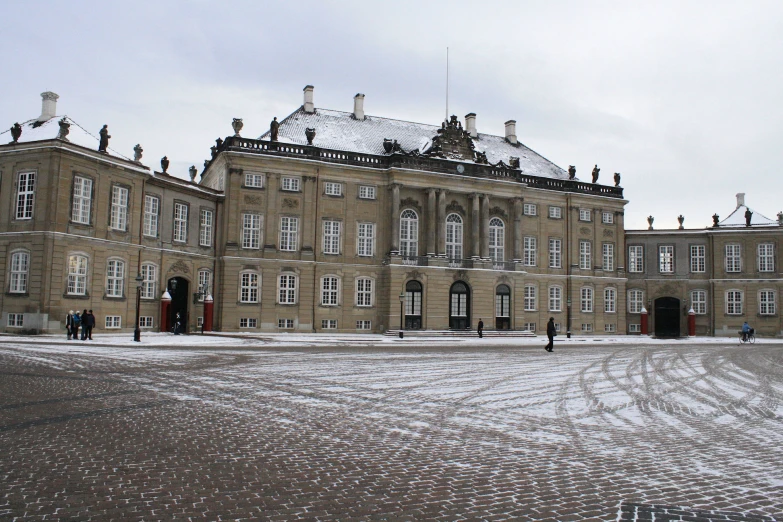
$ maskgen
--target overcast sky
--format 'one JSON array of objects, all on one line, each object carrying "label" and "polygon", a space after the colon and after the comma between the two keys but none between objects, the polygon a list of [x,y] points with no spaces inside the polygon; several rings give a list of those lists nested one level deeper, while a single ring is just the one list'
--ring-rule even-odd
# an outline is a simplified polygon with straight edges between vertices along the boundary
[{"label": "overcast sky", "polygon": [[59,93],[58,115],[67,115],[96,135],[103,124],[109,124],[111,147],[132,158],[135,143],[144,146],[143,163],[159,171],[163,154],[171,159],[170,173],[186,178],[191,163],[201,168],[216,137],[230,135],[232,117],[244,118],[243,136],[256,137],[266,131],[272,117],[283,118],[301,105],[304,85],[315,85],[315,107],[352,111],[354,93],[364,93],[367,114],[438,125],[445,116],[446,46],[450,47],[450,112],[461,117],[475,111],[479,131],[503,136],[505,120],[516,119],[519,140],[563,168],[576,164],[578,177],[588,181],[594,163],[602,169],[599,183],[612,184],[612,174],[620,171],[626,196],[626,228],[647,228],[646,216],[655,216],[655,228],[676,228],[681,212],[689,229],[709,226],[713,212],[724,218],[735,209],[735,193],[745,192],[748,206],[772,219],[782,210],[780,173],[783,130],[783,2],[721,2],[405,2],[389,2],[101,2],[5,2],[0,9],[0,31],[4,41],[0,127],[39,116],[42,91]]}]

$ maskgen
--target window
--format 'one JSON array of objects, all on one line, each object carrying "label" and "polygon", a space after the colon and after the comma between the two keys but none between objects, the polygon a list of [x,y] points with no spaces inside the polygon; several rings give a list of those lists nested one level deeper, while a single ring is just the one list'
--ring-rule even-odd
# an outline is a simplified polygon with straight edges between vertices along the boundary
[{"label": "window", "polygon": [[255,318],[240,318],[239,323],[239,327],[242,328],[256,328],[257,326],[257,319]]},{"label": "window", "polygon": [[549,268],[561,268],[562,264],[562,240],[558,239],[549,239]]},{"label": "window", "polygon": [[109,226],[111,229],[123,231],[127,230],[127,223],[128,203],[129,189],[120,186],[114,185],[112,188],[111,213]]},{"label": "window", "polygon": [[260,249],[261,227],[261,215],[256,214],[244,213],[243,218],[242,248],[247,249]]},{"label": "window", "polygon": [[9,293],[26,293],[28,289],[28,274],[30,262],[30,253],[23,251],[18,251],[13,253],[11,257],[9,289]]},{"label": "window", "polygon": [[359,330],[371,330],[371,321],[369,320],[357,320],[356,323],[356,329]]},{"label": "window", "polygon": [[643,246],[639,245],[637,246],[629,246],[628,253],[628,268],[629,272],[640,273],[644,271],[643,252]]},{"label": "window", "polygon": [[458,259],[462,259],[463,255],[462,247],[463,233],[463,222],[461,217],[456,214],[448,214],[446,221],[446,257],[453,260]]},{"label": "window", "polygon": [[143,263],[141,267],[142,284],[141,289],[141,299],[154,299],[156,295],[157,268],[155,265],[148,263]]},{"label": "window", "polygon": [[726,272],[741,272],[741,261],[740,244],[726,244],[725,247],[725,262]]},{"label": "window", "polygon": [[759,272],[774,272],[774,251],[773,244],[769,243],[763,243],[758,245],[758,268]]},{"label": "window", "polygon": [[400,224],[400,253],[404,256],[414,257],[418,255],[418,217],[415,211],[407,209],[401,213]]},{"label": "window", "polygon": [[602,267],[604,271],[614,271],[614,243],[603,243],[602,248]]},{"label": "window", "polygon": [[589,287],[583,287],[580,292],[581,296],[581,311],[585,313],[589,313],[593,312],[593,289]]},{"label": "window", "polygon": [[557,312],[561,311],[562,307],[562,288],[560,287],[554,286],[549,288],[549,311],[553,312]]},{"label": "window", "polygon": [[240,274],[240,303],[257,303],[259,295],[259,277],[257,273],[251,272],[245,272]]},{"label": "window", "polygon": [[174,225],[173,240],[179,242],[186,242],[187,240],[188,205],[181,203],[174,203]]},{"label": "window", "polygon": [[90,225],[90,216],[92,192],[93,181],[91,179],[79,176],[75,176],[73,183],[73,200],[71,221],[75,223],[85,224]]},{"label": "window", "polygon": [[775,294],[774,290],[761,290],[759,293],[759,314],[764,315],[773,315],[776,313],[776,309]]},{"label": "window", "polygon": [[612,288],[606,288],[604,291],[604,311],[607,313],[616,313],[616,289]]},{"label": "window", "polygon": [[7,327],[18,328],[23,327],[24,323],[24,314],[20,313],[8,313]]},{"label": "window", "polygon": [[159,198],[151,195],[145,195],[144,217],[143,224],[143,235],[150,237],[157,237],[158,233],[159,205]]},{"label": "window", "polygon": [[281,187],[283,191],[289,191],[298,192],[300,189],[300,179],[292,177],[282,177],[282,183]]},{"label": "window", "polygon": [[292,319],[278,319],[278,328],[283,329],[293,329],[294,327],[294,320]]},{"label": "window", "polygon": [[295,217],[281,217],[280,224],[280,251],[296,251],[298,246],[298,227],[299,219]]},{"label": "window", "polygon": [[279,276],[279,304],[296,304],[297,277],[294,275],[284,274]]},{"label": "window", "polygon": [[503,317],[507,318],[510,317],[511,290],[509,286],[504,284],[502,284],[497,286],[495,293],[495,317]]},{"label": "window", "polygon": [[121,316],[111,315],[113,316],[105,316],[105,329],[117,329],[121,328]]},{"label": "window", "polygon": [[340,254],[340,222],[336,221],[323,221],[323,250],[324,254]]},{"label": "window", "polygon": [[660,273],[674,273],[674,247],[670,245],[663,245],[659,247],[659,269]]},{"label": "window", "polygon": [[641,331],[641,325],[639,324],[630,324],[629,323],[628,328],[629,333],[640,333]]},{"label": "window", "polygon": [[356,306],[369,307],[373,305],[373,280],[369,278],[360,278],[356,280]]},{"label": "window", "polygon": [[580,240],[580,262],[579,260],[580,269],[587,270],[591,269],[592,260],[591,249],[592,246],[590,241]]},{"label": "window", "polygon": [[604,327],[604,331],[607,333],[612,333],[616,332],[616,325],[614,324],[605,324]]},{"label": "window", "polygon": [[338,291],[339,279],[334,276],[329,276],[322,278],[321,291],[321,305],[326,306],[334,306],[338,305]]},{"label": "window", "polygon": [[524,290],[524,311],[533,311],[537,310],[537,289],[535,285],[525,285]]},{"label": "window", "polygon": [[703,290],[695,290],[691,292],[691,306],[694,311],[696,315],[705,315],[707,312],[707,292]]},{"label": "window", "polygon": [[335,319],[330,319],[326,320],[322,320],[322,329],[337,329],[337,320]]},{"label": "window", "polygon": [[536,266],[537,260],[537,241],[536,237],[524,237],[523,242],[523,264],[526,266]]},{"label": "window", "polygon": [[489,255],[493,262],[500,263],[504,261],[505,226],[502,220],[498,218],[491,218],[489,224]]},{"label": "window", "polygon": [[196,318],[196,324],[197,328],[202,328],[204,323],[204,319],[203,316],[200,316]]},{"label": "window", "polygon": [[69,256],[68,269],[68,278],[67,293],[71,295],[86,295],[87,272],[88,266],[88,261],[87,257],[79,255]]},{"label": "window", "polygon": [[690,250],[690,269],[692,273],[705,272],[706,270],[706,247],[703,245],[691,245]]},{"label": "window", "polygon": [[342,184],[338,183],[330,182],[325,182],[325,194],[332,196],[342,196]]},{"label": "window", "polygon": [[726,291],[726,314],[738,315],[743,313],[743,296],[741,291],[734,290]]},{"label": "window", "polygon": [[592,219],[592,211],[588,209],[581,209],[580,207],[579,212],[579,220],[581,221],[590,222]]},{"label": "window", "polygon": [[636,289],[628,290],[628,309],[629,313],[640,313],[644,307],[644,291]]},{"label": "window", "polygon": [[589,323],[582,323],[581,326],[581,332],[585,333],[589,333],[593,331],[593,325]]},{"label": "window", "polygon": [[374,252],[374,240],[375,224],[371,223],[358,223],[357,248],[357,256],[373,256]]},{"label": "window", "polygon": [[523,324],[523,330],[526,331],[535,332],[536,330],[536,323],[532,322],[527,322]]},{"label": "window", "polygon": [[125,272],[125,263],[121,260],[109,260],[107,266],[107,271],[106,294],[109,297],[122,297],[123,293]]},{"label": "window", "polygon": [[32,219],[33,215],[36,176],[36,172],[19,172],[17,180],[17,189],[16,208],[15,215],[17,220],[21,220]]},{"label": "window", "polygon": [[212,210],[202,209],[200,212],[200,227],[199,244],[202,246],[210,247],[212,243],[213,215]]},{"label": "window", "polygon": [[264,174],[246,173],[245,176],[245,187],[254,188],[263,188],[264,184]]},{"label": "window", "polygon": [[537,214],[537,208],[536,204],[526,203],[524,204],[523,205],[523,214],[529,216],[536,216]]},{"label": "window", "polygon": [[212,291],[211,286],[211,279],[212,274],[210,270],[205,269],[201,269],[198,273],[198,290],[201,292],[198,300],[203,303],[205,297],[211,295]]},{"label": "window", "polygon": [[359,199],[376,199],[376,187],[372,186],[359,186]]},{"label": "window", "polygon": [[614,215],[612,212],[608,212],[604,211],[603,213],[602,211],[602,222],[605,224],[613,224],[614,222]]},{"label": "window", "polygon": [[562,207],[554,206],[549,206],[549,218],[556,219],[561,219],[562,217]]},{"label": "window", "polygon": [[148,329],[153,328],[153,317],[151,316],[140,316],[139,319],[139,327],[142,328]]}]

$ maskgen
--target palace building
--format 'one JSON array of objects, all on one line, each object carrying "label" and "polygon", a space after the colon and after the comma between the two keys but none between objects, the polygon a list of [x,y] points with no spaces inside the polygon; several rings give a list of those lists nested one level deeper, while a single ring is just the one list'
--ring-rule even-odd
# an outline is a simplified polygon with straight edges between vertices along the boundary
[{"label": "palace building", "polygon": [[642,332],[642,314],[655,335],[687,335],[689,310],[693,307],[698,335],[732,334],[747,318],[763,336],[783,333],[776,303],[780,288],[777,254],[783,226],[754,212],[746,224],[744,201],[731,216],[707,229],[625,231],[623,217],[625,204],[618,174],[611,185],[600,184],[597,166],[591,181],[581,180],[519,142],[513,120],[506,121],[504,137],[479,133],[475,113],[430,125],[366,115],[363,94],[356,94],[352,113],[315,107],[313,86],[306,86],[302,105],[257,139],[241,136],[242,120],[234,120],[234,135],[218,139],[201,172],[191,166],[189,181],[169,175],[166,157],[157,172],[141,164],[142,148],[137,145],[132,159],[111,149],[106,127],[97,138],[69,117],[56,114],[57,94],[43,93],[42,115],[0,134],[0,236],[1,328],[7,332],[60,332],[68,310],[93,309],[99,331],[134,330],[138,313],[141,330],[168,331],[178,313],[186,330],[266,332],[368,332],[471,329],[482,319],[488,329],[544,332],[547,319],[553,316],[560,331],[580,335]]}]

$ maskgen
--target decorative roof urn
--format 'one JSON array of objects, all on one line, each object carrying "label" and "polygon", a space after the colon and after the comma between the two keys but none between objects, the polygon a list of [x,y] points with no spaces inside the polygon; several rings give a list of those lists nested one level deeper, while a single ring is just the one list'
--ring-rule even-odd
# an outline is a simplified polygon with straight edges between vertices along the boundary
[{"label": "decorative roof urn", "polygon": [[10,143],[17,143],[22,134],[22,128],[18,122],[17,122],[10,129],[13,141]]},{"label": "decorative roof urn", "polygon": [[64,116],[62,119],[58,121],[59,128],[59,132],[57,138],[64,141],[69,141],[66,136],[69,134],[70,122],[69,124]]},{"label": "decorative roof urn", "polygon": [[654,217],[651,215],[647,217],[648,226],[648,230],[653,230],[653,227]]},{"label": "decorative roof urn", "polygon": [[393,140],[391,139],[385,138],[383,141],[383,145],[384,149],[387,154],[392,152],[393,148]]},{"label": "decorative roof urn", "polygon": [[679,224],[679,228],[680,230],[684,229],[683,223],[685,218],[684,217],[683,215],[679,215],[677,219]]},{"label": "decorative roof urn", "polygon": [[189,167],[189,173],[191,181],[191,182],[195,182],[195,178],[197,174],[197,168],[194,166],[196,165],[193,165]]},{"label": "decorative roof urn", "polygon": [[718,227],[719,225],[719,216],[717,213],[712,216],[713,224],[712,226],[714,227]]},{"label": "decorative roof urn", "polygon": [[234,118],[232,122],[232,127],[235,133],[234,136],[236,137],[240,137],[240,131],[242,130],[243,126],[243,122],[241,118]]},{"label": "decorative roof urn", "polygon": [[167,170],[169,166],[170,162],[166,155],[161,160],[160,162],[163,174],[167,174]]},{"label": "decorative roof urn", "polygon": [[305,132],[308,144],[309,145],[313,145],[313,141],[316,135],[316,131],[315,128],[306,128]]}]

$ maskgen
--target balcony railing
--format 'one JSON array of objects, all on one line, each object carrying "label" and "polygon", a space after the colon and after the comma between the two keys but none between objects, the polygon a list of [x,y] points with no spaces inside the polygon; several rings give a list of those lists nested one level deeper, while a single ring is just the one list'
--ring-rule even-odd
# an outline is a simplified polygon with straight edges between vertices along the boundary
[{"label": "balcony railing", "polygon": [[515,263],[512,261],[493,261],[493,269],[501,271],[515,271]]},{"label": "balcony railing", "polygon": [[414,256],[404,255],[400,257],[402,257],[402,261],[404,265],[419,266],[428,266],[428,256]]}]

